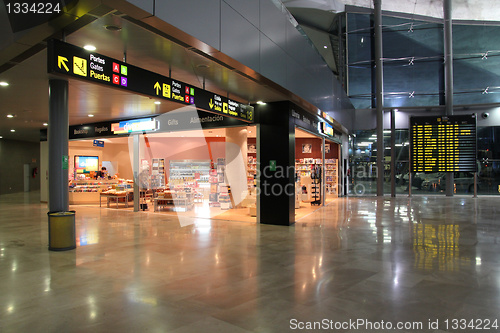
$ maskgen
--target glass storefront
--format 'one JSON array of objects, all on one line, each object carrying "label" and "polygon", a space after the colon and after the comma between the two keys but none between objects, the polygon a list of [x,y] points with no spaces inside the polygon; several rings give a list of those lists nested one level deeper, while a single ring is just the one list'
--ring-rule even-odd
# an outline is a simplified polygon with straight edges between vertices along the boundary
[{"label": "glass storefront", "polygon": [[302,217],[318,208],[320,205],[329,203],[339,196],[339,159],[340,149],[338,144],[332,141],[326,140],[323,149],[323,142],[322,138],[300,129],[296,127],[295,132],[295,188],[296,192],[295,197],[295,207],[296,219]]},{"label": "glass storefront", "polygon": [[[185,217],[190,218],[210,218],[250,222],[256,222],[256,207],[255,184],[252,172],[255,168],[255,126],[250,126],[160,133],[138,134],[139,148],[139,171],[138,181],[140,210],[178,216],[180,220]],[[77,156],[94,157],[92,167],[80,173],[76,163],[70,171],[70,204],[89,204],[118,209],[133,209],[133,182],[134,140],[132,136],[100,139],[102,147],[93,146],[94,140],[70,141],[70,157]]]}]

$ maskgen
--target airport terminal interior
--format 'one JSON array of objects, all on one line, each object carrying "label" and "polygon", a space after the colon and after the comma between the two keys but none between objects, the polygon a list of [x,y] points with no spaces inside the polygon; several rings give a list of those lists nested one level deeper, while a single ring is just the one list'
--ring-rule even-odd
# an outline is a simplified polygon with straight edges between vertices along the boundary
[{"label": "airport terminal interior", "polygon": [[481,0],[248,0],[51,0],[32,5],[6,0],[0,6],[0,283],[0,332],[399,332],[500,332],[500,230],[498,201],[500,196],[500,36],[500,6]]}]

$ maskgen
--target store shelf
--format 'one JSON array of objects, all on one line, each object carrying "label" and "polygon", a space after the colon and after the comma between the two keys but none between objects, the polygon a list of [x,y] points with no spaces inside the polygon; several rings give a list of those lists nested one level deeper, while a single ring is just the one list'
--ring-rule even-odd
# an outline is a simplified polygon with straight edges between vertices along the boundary
[{"label": "store shelf", "polygon": [[211,165],[210,160],[171,160],[169,167],[169,184],[179,185],[185,182],[189,182],[208,183],[209,177],[209,172]]},{"label": "store shelf", "polygon": [[165,180],[166,176],[165,169],[165,159],[161,158],[153,158],[152,160],[151,183],[151,188],[156,189],[165,187]]}]

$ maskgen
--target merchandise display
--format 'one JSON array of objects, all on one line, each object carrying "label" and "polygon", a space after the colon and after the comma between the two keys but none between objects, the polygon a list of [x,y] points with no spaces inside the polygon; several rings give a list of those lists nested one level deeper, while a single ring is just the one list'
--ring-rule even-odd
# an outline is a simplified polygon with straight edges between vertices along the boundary
[{"label": "merchandise display", "polygon": [[121,190],[123,191],[127,189],[132,190],[133,185],[133,181],[121,179],[103,180],[89,180],[70,180],[69,189],[69,204],[93,204],[100,202],[100,195],[109,191],[110,190],[116,191]]},{"label": "merchandise display", "polygon": [[325,160],[325,184],[327,193],[335,195],[338,195],[337,189],[338,187],[338,160],[336,159],[329,159]]},{"label": "merchandise display", "polygon": [[[338,159],[325,159],[325,178],[324,182],[326,187],[326,191],[328,194],[337,195],[338,179]],[[301,178],[313,178],[314,173],[318,173],[314,171],[323,164],[321,159],[307,158],[304,159],[296,159],[296,171],[297,175]],[[300,184],[305,185],[303,181]],[[307,185],[306,190],[307,192]]]},{"label": "merchandise display", "polygon": [[155,189],[157,188],[161,188],[165,187],[165,159],[161,158],[153,158],[152,160],[151,181],[151,188]]},{"label": "merchandise display", "polygon": [[247,174],[247,184],[249,189],[251,189],[256,186],[255,185],[255,177],[257,170],[257,166],[256,159],[257,158],[248,153]]},{"label": "merchandise display", "polygon": [[161,207],[168,208],[174,211],[186,211],[192,209],[194,204],[194,194],[189,187],[186,188],[179,188],[175,190],[168,189],[163,191],[156,192],[156,196],[153,200],[153,209],[155,212],[159,211]]},{"label": "merchandise display", "polygon": [[208,184],[209,178],[210,160],[171,160],[169,168],[169,184],[182,184],[185,182],[196,182],[200,184]]},{"label": "merchandise display", "polygon": [[[87,204],[113,208],[132,208],[142,211],[169,213],[185,213],[189,216],[217,216],[222,214],[229,219],[240,218],[249,219],[256,215],[257,191],[256,187],[257,159],[256,138],[252,137],[237,141],[237,145],[243,154],[243,161],[232,160],[230,165],[225,164],[227,153],[232,156],[235,143],[227,140],[234,133],[252,132],[256,129],[242,128],[238,131],[231,130],[225,134],[224,130],[213,133],[201,141],[198,137],[200,132],[192,133],[188,131],[181,134],[148,135],[143,151],[141,145],[137,177],[137,188],[138,206],[135,208],[133,182],[118,178],[118,168],[122,175],[129,178],[135,175],[130,142],[124,138],[113,138],[106,142],[104,146],[95,147],[91,140],[87,143],[83,140],[73,142],[69,156],[84,156],[78,158],[78,162],[92,162],[92,169],[85,173],[75,172],[76,166],[69,169],[69,178],[79,179],[70,181],[70,204]],[[108,171],[108,178],[92,178],[105,166]]]}]

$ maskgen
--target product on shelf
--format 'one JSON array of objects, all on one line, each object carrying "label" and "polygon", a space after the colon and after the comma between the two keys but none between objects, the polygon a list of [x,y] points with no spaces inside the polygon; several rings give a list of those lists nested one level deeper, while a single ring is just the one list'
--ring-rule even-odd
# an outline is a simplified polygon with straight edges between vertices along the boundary
[{"label": "product on shelf", "polygon": [[151,177],[150,182],[151,180],[151,188],[154,189],[165,187],[165,159],[161,158],[153,158],[152,160]]}]

